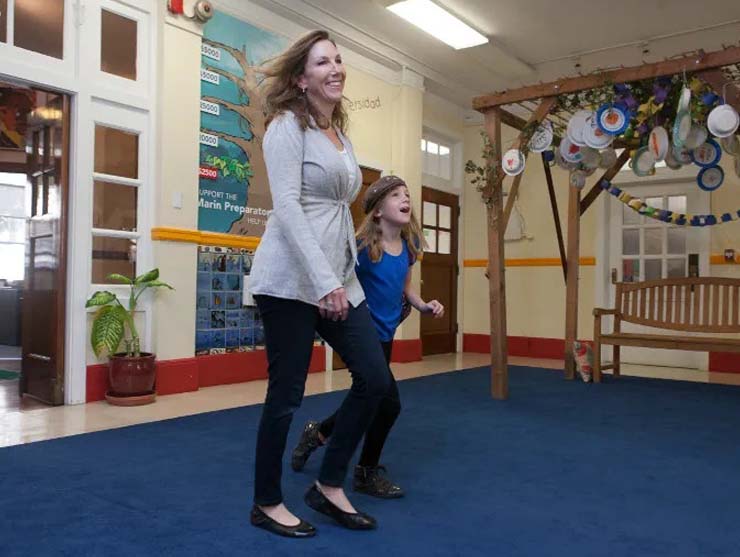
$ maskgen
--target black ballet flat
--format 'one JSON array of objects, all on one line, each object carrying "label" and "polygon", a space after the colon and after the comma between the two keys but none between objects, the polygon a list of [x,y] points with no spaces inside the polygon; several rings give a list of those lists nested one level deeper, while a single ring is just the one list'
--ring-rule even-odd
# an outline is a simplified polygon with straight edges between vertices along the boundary
[{"label": "black ballet flat", "polygon": [[295,526],[288,526],[281,524],[268,516],[256,505],[254,505],[251,512],[250,517],[251,524],[255,526],[266,530],[274,534],[286,537],[297,538],[306,538],[315,536],[316,530],[312,525],[302,520]]},{"label": "black ballet flat", "polygon": [[306,493],[304,499],[307,505],[316,511],[325,515],[333,519],[340,525],[346,528],[354,530],[369,530],[377,528],[377,521],[372,517],[362,512],[350,513],[341,510],[328,499],[314,483]]}]

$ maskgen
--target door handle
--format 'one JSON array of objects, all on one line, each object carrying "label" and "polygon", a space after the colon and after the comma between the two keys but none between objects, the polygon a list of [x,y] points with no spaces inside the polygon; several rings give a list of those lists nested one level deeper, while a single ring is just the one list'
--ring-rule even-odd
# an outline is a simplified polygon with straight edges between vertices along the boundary
[{"label": "door handle", "polygon": [[28,353],[27,356],[29,358],[39,360],[45,362],[49,362],[51,361],[51,357],[41,355],[33,353]]}]

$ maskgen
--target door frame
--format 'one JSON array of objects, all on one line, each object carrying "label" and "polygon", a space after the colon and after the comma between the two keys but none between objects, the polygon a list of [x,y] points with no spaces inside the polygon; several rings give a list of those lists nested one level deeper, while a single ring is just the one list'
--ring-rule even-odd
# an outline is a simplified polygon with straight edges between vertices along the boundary
[{"label": "door frame", "polygon": [[[454,307],[454,315],[449,307],[445,307],[445,313],[450,315],[454,324],[453,343],[452,354],[461,351],[460,341],[461,331],[459,315],[460,305],[459,297],[461,276],[460,269],[460,258],[461,254],[460,243],[461,232],[460,228],[462,205],[462,200],[459,194],[430,186],[422,185],[422,205],[419,212],[420,224],[423,230],[423,204],[427,193],[431,192],[446,196],[456,198],[457,211],[452,211],[451,217],[452,229],[451,248],[454,268],[451,300]],[[420,264],[422,269],[427,258],[431,257],[430,263],[438,254],[424,253]],[[422,346],[422,354],[425,354],[424,349],[423,334],[420,323],[419,336]],[[421,296],[422,285],[420,285],[418,294]]]},{"label": "door frame", "polygon": [[[603,194],[597,202],[599,227],[597,225],[594,307],[611,308],[614,302],[611,292],[611,254],[613,242],[611,237],[612,223],[612,208],[615,203],[622,204],[611,195]],[[696,192],[693,188],[699,189],[696,185],[695,171],[691,165],[676,171],[672,171],[666,168],[659,168],[654,176],[639,179],[629,170],[623,170],[612,182],[622,188],[644,188],[653,185],[662,187],[655,188],[663,190],[668,186],[677,186],[679,195],[690,189],[697,197],[700,206],[693,211],[697,214],[706,214],[711,212],[711,194],[702,190]],[[701,249],[699,253],[699,267],[701,276],[707,276],[710,272],[710,263],[711,237],[709,227],[695,229],[700,236]],[[611,361],[611,346],[603,345],[602,350],[602,361]],[[604,330],[611,330],[613,319],[606,315],[602,321]],[[708,356],[700,368],[705,371],[708,367]]]}]

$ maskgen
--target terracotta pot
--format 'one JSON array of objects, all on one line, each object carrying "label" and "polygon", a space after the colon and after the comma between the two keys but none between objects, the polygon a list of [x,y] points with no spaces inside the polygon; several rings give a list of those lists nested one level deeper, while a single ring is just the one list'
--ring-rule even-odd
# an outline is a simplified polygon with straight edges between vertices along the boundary
[{"label": "terracotta pot", "polygon": [[156,375],[156,358],[154,354],[142,352],[140,357],[130,357],[123,353],[115,354],[109,357],[109,370],[110,394],[117,396],[137,396],[153,392]]}]

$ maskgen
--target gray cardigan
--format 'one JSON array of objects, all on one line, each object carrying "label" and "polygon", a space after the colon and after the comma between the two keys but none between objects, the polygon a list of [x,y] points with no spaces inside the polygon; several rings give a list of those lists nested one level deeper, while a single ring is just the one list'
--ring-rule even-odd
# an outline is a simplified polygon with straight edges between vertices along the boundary
[{"label": "gray cardigan", "polygon": [[[364,300],[364,293],[355,274],[356,244],[350,206],[360,190],[361,174],[358,166],[354,183],[349,183],[349,174],[341,153],[319,129],[302,130],[294,114],[289,111],[276,117],[269,125],[263,140],[263,151],[268,174],[273,207],[252,265],[249,285],[252,295],[266,295],[318,305],[318,301],[333,290],[344,286],[349,302],[356,307]],[[349,138],[338,132],[339,137],[352,160],[357,165]]]}]

